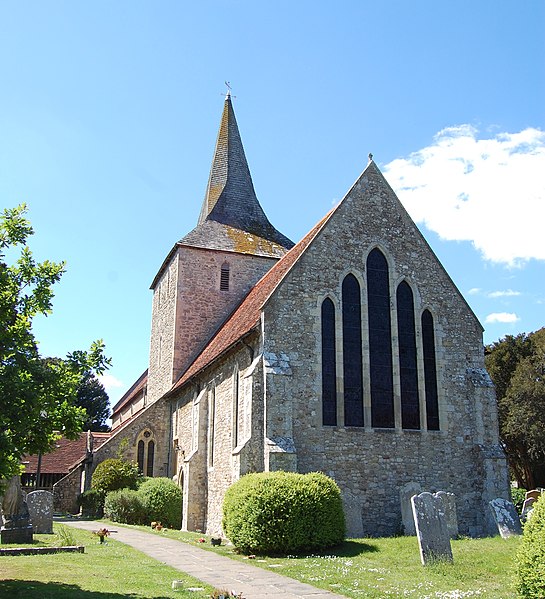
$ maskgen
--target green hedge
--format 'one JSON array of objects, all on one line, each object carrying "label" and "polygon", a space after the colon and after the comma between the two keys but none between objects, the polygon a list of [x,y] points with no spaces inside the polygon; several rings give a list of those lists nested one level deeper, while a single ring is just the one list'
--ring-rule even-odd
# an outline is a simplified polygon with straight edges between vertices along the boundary
[{"label": "green hedge", "polygon": [[109,492],[106,496],[104,507],[104,515],[108,518],[116,522],[130,524],[141,524],[146,523],[146,511],[138,491],[131,489],[121,489]]},{"label": "green hedge", "polygon": [[98,464],[92,475],[91,487],[103,492],[105,494],[111,491],[125,488],[136,489],[137,483],[139,476],[138,465],[118,458],[109,458]]},{"label": "green hedge", "polygon": [[525,500],[526,490],[527,489],[511,487],[511,493],[512,501],[519,515],[522,513],[523,505]]},{"label": "green hedge", "polygon": [[223,505],[223,530],[235,547],[244,553],[261,553],[272,552],[284,553],[329,547],[341,543],[345,536],[345,522],[340,491],[335,482],[330,478],[320,473],[300,474],[279,471],[264,473],[248,474],[235,483],[227,490]]},{"label": "green hedge", "polygon": [[104,507],[105,495],[101,490],[95,489],[90,489],[80,494],[77,500],[79,505],[82,509],[82,516],[86,518],[102,518],[104,514]]},{"label": "green hedge", "polygon": [[517,589],[520,597],[534,599],[541,599],[545,597],[545,494],[534,504],[534,511],[525,524],[523,538],[517,554]]},{"label": "green hedge", "polygon": [[180,528],[181,524],[182,510],[182,490],[169,478],[158,477],[156,478],[150,478],[140,485],[137,492],[141,500],[144,507],[147,519],[147,523],[154,521],[159,521],[164,526],[172,528]]}]

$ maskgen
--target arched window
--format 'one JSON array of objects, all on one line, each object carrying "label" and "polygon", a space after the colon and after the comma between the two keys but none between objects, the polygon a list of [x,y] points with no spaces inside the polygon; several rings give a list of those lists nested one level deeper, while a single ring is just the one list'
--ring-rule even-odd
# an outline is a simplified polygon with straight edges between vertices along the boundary
[{"label": "arched window", "polygon": [[146,471],[146,476],[151,477],[153,476],[154,456],[154,454],[155,444],[153,440],[150,440],[148,444],[147,466]]},{"label": "arched window", "polygon": [[394,427],[393,376],[392,368],[391,325],[389,283],[388,265],[385,257],[379,249],[373,249],[367,259],[368,316],[369,328],[370,371],[372,419],[372,427],[389,428]]},{"label": "arched window", "polygon": [[153,434],[149,429],[145,429],[138,434],[137,449],[137,462],[139,471],[147,476],[153,476],[154,456],[155,444],[153,438]]},{"label": "arched window", "polygon": [[144,469],[144,442],[145,441],[142,440],[138,441],[137,450],[137,462],[138,468],[141,473],[143,473]]},{"label": "arched window", "polygon": [[414,316],[414,304],[413,293],[409,285],[404,281],[399,284],[396,295],[397,303],[397,313],[399,348],[399,359],[400,377],[402,429],[420,429],[419,397],[418,392],[418,380],[415,327]]},{"label": "arched window", "polygon": [[344,391],[344,426],[364,426],[363,407],[362,351],[361,320],[361,301],[360,286],[357,280],[353,275],[349,274],[345,278],[342,285],[342,304]]},{"label": "arched window", "polygon": [[220,276],[220,290],[225,291],[229,291],[230,275],[230,268],[228,263],[224,262],[221,267]]},{"label": "arched window", "polygon": [[323,301],[321,310],[322,350],[322,419],[323,425],[337,425],[337,404],[336,381],[336,350],[335,327],[335,308],[331,299],[327,298]]},{"label": "arched window", "polygon": [[437,378],[435,347],[434,327],[433,316],[429,310],[425,310],[422,315],[422,332],[424,363],[426,410],[427,426],[428,430],[439,430],[439,416],[438,401]]}]

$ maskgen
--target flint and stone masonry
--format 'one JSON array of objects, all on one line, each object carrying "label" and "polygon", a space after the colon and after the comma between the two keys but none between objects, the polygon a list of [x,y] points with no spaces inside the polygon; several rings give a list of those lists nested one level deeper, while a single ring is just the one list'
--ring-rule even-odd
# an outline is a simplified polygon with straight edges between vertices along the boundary
[{"label": "flint and stone masonry", "polygon": [[[156,446],[154,475],[170,476],[184,489],[182,528],[221,535],[222,501],[227,487],[246,473],[284,469],[304,473],[318,470],[332,477],[342,490],[349,536],[394,535],[402,530],[400,489],[411,482],[430,492],[444,491],[455,495],[460,534],[481,535],[495,532],[487,502],[498,497],[509,499],[506,459],[499,445],[495,392],[484,366],[482,327],[372,159],[342,201],[295,246],[273,227],[263,212],[255,194],[229,95],[225,104],[209,182],[197,227],[173,246],[152,284],[153,299],[147,405],[97,450],[96,462],[118,450],[122,438],[129,438],[127,456],[134,459],[142,430],[152,431]],[[386,282],[379,298],[386,310],[380,367],[386,372],[391,391],[391,417],[388,425],[376,426],[376,361],[371,330],[377,328],[370,294],[368,258],[373,253],[383,259]],[[324,301],[332,314],[328,398],[324,394]],[[395,297],[400,285],[410,293],[409,346]],[[428,421],[426,398],[434,386],[438,419]],[[405,424],[407,380],[411,386],[413,420],[410,427]],[[356,389],[361,399],[354,400],[354,383],[346,378],[347,366],[354,367],[361,377]],[[360,318],[351,325],[352,345],[346,344],[348,311]],[[347,308],[344,285],[348,277],[356,291]],[[407,376],[407,347],[412,351],[414,367]],[[355,405],[362,418],[354,424],[349,412]],[[424,313],[432,323],[431,333],[422,329]],[[430,344],[434,371],[430,376]]]}]

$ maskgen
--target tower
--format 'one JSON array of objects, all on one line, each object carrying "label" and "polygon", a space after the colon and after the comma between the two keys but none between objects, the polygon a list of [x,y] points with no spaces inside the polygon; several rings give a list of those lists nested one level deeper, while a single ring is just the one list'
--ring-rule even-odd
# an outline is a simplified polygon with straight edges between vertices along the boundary
[{"label": "tower", "polygon": [[232,105],[229,92],[226,97],[208,183],[197,226],[174,245],[152,282],[153,297],[148,388],[148,399],[150,403],[160,398],[171,386],[251,288],[294,243],[275,229],[266,216],[256,196]]}]

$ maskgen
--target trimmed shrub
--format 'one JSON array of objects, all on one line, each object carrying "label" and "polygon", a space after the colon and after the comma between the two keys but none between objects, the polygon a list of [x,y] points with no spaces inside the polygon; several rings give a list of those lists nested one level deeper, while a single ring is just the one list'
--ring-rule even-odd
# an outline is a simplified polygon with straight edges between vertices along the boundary
[{"label": "trimmed shrub", "polygon": [[545,597],[545,494],[534,504],[534,509],[532,514],[525,524],[523,538],[517,554],[517,590],[520,597],[526,598],[537,599]]},{"label": "trimmed shrub", "polygon": [[525,499],[526,489],[511,487],[511,493],[512,501],[519,515],[522,513],[523,506]]},{"label": "trimmed shrub", "polygon": [[137,465],[121,459],[115,458],[109,458],[98,464],[93,473],[91,485],[92,489],[96,489],[101,491],[105,494],[111,491],[125,488],[136,489],[139,473]]},{"label": "trimmed shrub", "polygon": [[222,529],[235,547],[244,553],[283,553],[330,547],[341,543],[345,536],[345,521],[339,487],[332,479],[320,473],[301,474],[278,471],[246,475],[229,487],[224,498]]},{"label": "trimmed shrub", "polygon": [[90,489],[80,494],[77,499],[78,504],[81,508],[83,517],[88,518],[102,518],[104,509],[105,494],[102,490],[94,489]]},{"label": "trimmed shrub", "polygon": [[104,513],[106,517],[116,522],[130,524],[146,524],[146,512],[138,491],[130,489],[120,489],[109,492],[106,496],[104,507]]},{"label": "trimmed shrub", "polygon": [[163,526],[174,528],[180,528],[181,524],[182,510],[182,490],[169,478],[158,477],[156,478],[150,478],[140,485],[138,492],[139,497],[145,509],[147,520],[146,524],[155,521],[161,522]]}]

